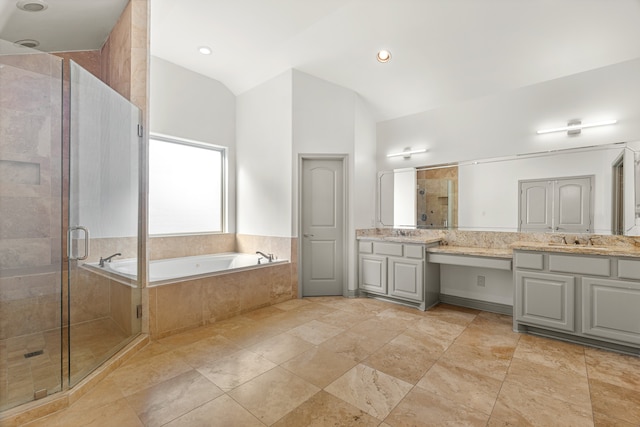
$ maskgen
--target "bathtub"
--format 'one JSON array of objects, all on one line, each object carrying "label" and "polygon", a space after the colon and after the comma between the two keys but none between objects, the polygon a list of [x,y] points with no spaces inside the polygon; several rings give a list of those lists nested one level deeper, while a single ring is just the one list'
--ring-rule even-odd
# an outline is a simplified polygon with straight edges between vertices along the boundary
[{"label": "bathtub", "polygon": [[[148,280],[150,286],[172,283],[195,278],[265,267],[271,265],[285,263],[289,260],[276,260],[269,262],[258,255],[237,253],[220,253],[222,254],[204,255],[169,259],[155,260],[149,262],[149,275]],[[100,271],[110,276],[114,274],[132,280],[137,279],[137,258],[114,260],[109,263],[105,263],[104,267],[99,267],[98,263],[90,263],[91,269]]]}]

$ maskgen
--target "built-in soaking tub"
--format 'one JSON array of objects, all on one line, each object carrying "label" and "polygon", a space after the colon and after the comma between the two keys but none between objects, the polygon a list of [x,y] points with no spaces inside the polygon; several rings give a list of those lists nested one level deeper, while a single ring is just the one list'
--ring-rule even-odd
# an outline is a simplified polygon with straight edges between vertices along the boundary
[{"label": "built-in soaking tub", "polygon": [[[258,255],[238,253],[215,254],[156,260],[149,261],[148,285],[153,286],[195,279],[212,275],[224,274],[269,266],[288,262],[288,260],[275,260],[270,262]],[[116,260],[104,264],[104,267],[99,267],[98,263],[92,263],[91,267],[100,269],[105,272],[124,277],[131,280],[135,280],[137,276],[137,258]]]},{"label": "built-in soaking tub", "polygon": [[[294,265],[287,260],[276,260],[272,262],[253,254],[223,253],[222,254],[195,256],[150,261],[148,295],[149,332],[154,340],[190,329],[209,324],[257,309],[285,301],[297,297],[297,272]],[[85,264],[86,269],[100,275],[122,283],[136,283],[137,259],[115,259],[101,267],[97,263]]]}]

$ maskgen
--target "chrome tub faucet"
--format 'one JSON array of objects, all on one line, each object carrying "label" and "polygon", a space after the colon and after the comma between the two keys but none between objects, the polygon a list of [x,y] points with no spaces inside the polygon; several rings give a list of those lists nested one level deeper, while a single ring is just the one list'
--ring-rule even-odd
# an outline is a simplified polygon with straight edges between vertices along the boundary
[{"label": "chrome tub faucet", "polygon": [[116,253],[112,255],[105,258],[100,257],[99,264],[100,267],[104,267],[106,261],[107,262],[111,262],[112,258],[117,257],[115,256],[120,256],[123,254],[119,253]]}]

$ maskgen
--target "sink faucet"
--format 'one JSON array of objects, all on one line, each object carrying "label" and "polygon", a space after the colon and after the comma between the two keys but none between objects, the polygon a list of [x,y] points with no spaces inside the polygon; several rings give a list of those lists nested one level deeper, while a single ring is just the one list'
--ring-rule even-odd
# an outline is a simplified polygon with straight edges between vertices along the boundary
[{"label": "sink faucet", "polygon": [[[268,262],[272,262],[275,258],[273,254],[266,254],[260,251],[256,251],[256,254],[258,254],[262,256],[264,258],[268,260]],[[258,262],[260,263],[260,258]]]},{"label": "sink faucet", "polygon": [[123,254],[119,253],[116,253],[108,257],[104,258],[101,257],[99,261],[99,266],[104,268],[105,262],[111,262],[112,258],[117,257],[115,256],[120,256]]}]

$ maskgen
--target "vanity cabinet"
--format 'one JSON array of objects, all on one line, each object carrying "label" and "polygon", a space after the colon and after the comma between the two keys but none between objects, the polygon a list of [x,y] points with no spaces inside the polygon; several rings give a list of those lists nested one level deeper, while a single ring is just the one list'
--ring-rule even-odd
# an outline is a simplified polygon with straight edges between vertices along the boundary
[{"label": "vanity cabinet", "polygon": [[359,250],[358,259],[359,264],[358,273],[359,290],[361,294],[417,307],[422,310],[434,305],[438,302],[439,288],[439,277],[436,266],[426,264],[426,245],[410,243],[401,243],[370,240],[360,240],[358,246]]},{"label": "vanity cabinet", "polygon": [[566,334],[591,341],[595,340],[630,347],[640,348],[640,259],[636,259],[598,255],[572,255],[549,252],[528,252],[516,250],[514,254],[514,326],[516,330],[527,330],[535,328]]}]

